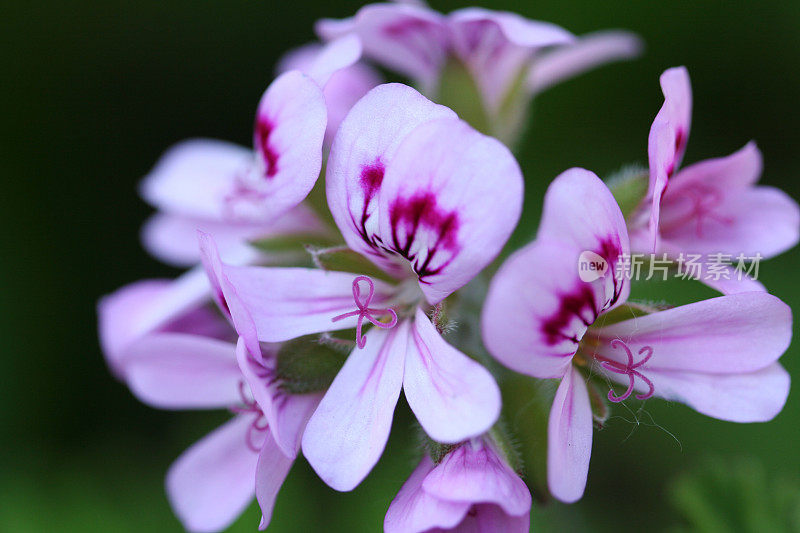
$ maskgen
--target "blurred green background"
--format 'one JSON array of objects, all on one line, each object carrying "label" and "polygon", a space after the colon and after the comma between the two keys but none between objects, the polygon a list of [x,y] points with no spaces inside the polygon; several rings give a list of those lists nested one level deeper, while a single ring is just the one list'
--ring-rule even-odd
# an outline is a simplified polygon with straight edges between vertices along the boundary
[{"label": "blurred green background", "polygon": [[[232,1],[135,2],[98,0],[81,2],[3,2],[0,12],[0,152],[2,244],[0,313],[0,531],[179,531],[163,493],[163,476],[172,459],[226,416],[222,414],[159,412],[140,404],[107,373],[96,339],[96,298],[138,278],[176,275],[144,254],[138,244],[138,230],[150,209],[136,197],[135,186],[167,145],[189,136],[210,136],[249,144],[253,111],[281,52],[312,39],[312,23],[321,16],[349,16],[361,5],[356,0]],[[798,199],[800,1],[558,1],[508,1],[482,5],[558,23],[577,33],[612,27],[632,28],[646,39],[647,53],[637,61],[609,66],[549,90],[536,101],[532,125],[519,156],[527,181],[526,228],[534,228],[547,182],[568,166],[583,166],[606,176],[624,163],[646,161],[646,135],[662,100],[657,77],[666,67],[687,64],[694,84],[695,113],[686,162],[730,153],[755,138],[766,158],[763,182],[779,186]],[[793,514],[798,525],[797,487],[800,483],[800,396],[794,390],[783,413],[769,424],[737,425],[706,418],[681,405],[652,401],[639,415],[618,408],[604,431],[597,431],[587,493],[577,506],[537,505],[533,512],[534,531],[694,528],[722,531],[778,530],[779,513]],[[315,479],[306,463],[299,461],[279,496],[271,531],[378,531],[390,500],[415,464],[411,418],[402,406],[384,459],[360,488],[350,494],[337,494]],[[800,253],[794,251],[761,265],[761,280],[795,309],[800,308]],[[657,286],[649,296],[679,303],[701,295],[697,285]],[[800,346],[796,343],[781,361],[800,380]],[[236,531],[255,531],[259,514],[254,506],[233,526]],[[465,6],[450,0],[432,3],[443,12]],[[524,413],[510,422],[524,425]]]}]

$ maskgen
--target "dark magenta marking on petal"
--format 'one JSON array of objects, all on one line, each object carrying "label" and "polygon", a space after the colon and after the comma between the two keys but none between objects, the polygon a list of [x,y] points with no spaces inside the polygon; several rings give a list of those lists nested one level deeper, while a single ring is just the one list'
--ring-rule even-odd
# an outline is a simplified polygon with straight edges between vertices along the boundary
[{"label": "dark magenta marking on petal", "polygon": [[679,157],[679,155],[685,148],[687,140],[687,137],[683,129],[680,128],[675,131],[675,155],[673,160],[667,168],[667,177],[671,178],[677,169],[677,160]]},{"label": "dark magenta marking on petal", "polygon": [[[392,229],[392,242],[394,251],[410,261],[414,270],[423,282],[424,277],[440,273],[453,259],[460,248],[457,240],[459,225],[458,214],[454,211],[446,211],[438,206],[436,196],[430,192],[420,192],[409,198],[397,198],[390,207],[390,221]],[[435,233],[436,237],[433,246],[429,247],[423,261],[418,262],[419,252],[412,253],[412,248],[418,232],[424,228]],[[432,260],[442,251],[449,251],[451,256],[435,267],[431,266]],[[401,243],[400,230],[404,231],[405,241]]]},{"label": "dark magenta marking on petal", "polygon": [[612,237],[610,236],[600,240],[600,246],[595,252],[603,258],[608,263],[612,281],[613,281],[613,294],[609,301],[604,303],[601,310],[607,309],[616,303],[621,295],[624,279],[617,279],[616,270],[616,265],[619,261],[622,250],[617,236]]},{"label": "dark magenta marking on petal", "polygon": [[[582,283],[572,292],[561,296],[559,309],[541,325],[541,331],[549,345],[557,345],[565,340],[569,340],[577,345],[581,341],[575,334],[564,330],[572,323],[574,318],[578,318],[587,327],[592,324],[599,314],[596,304],[594,292],[591,285]],[[592,317],[591,320],[587,319],[586,314],[587,310]]]},{"label": "dark magenta marking on petal", "polygon": [[277,152],[270,142],[270,138],[274,130],[274,125],[266,116],[259,116],[256,121],[255,127],[256,133],[257,145],[263,157],[265,164],[265,173],[268,178],[272,178],[277,174],[278,168],[277,164],[279,157]]},{"label": "dark magenta marking on petal", "polygon": [[371,200],[377,193],[381,186],[385,171],[385,167],[378,157],[375,163],[363,166],[360,177],[360,182],[364,190],[365,199]]},{"label": "dark magenta marking on petal", "polygon": [[362,239],[377,255],[381,255],[381,241],[379,236],[375,235],[370,235],[367,230],[366,225],[371,215],[369,208],[372,202],[376,197],[381,185],[385,172],[385,166],[379,158],[373,163],[362,166],[359,182],[363,188],[364,194],[363,205],[358,220],[354,214],[350,212],[351,219],[355,227]]},{"label": "dark magenta marking on petal", "polygon": [[621,252],[621,248],[618,238],[610,236],[599,240],[601,244],[593,251],[607,261],[613,285],[613,293],[607,302],[597,302],[592,284],[582,282],[571,292],[561,296],[561,302],[558,310],[542,324],[541,330],[548,344],[555,345],[566,340],[578,344],[581,340],[573,333],[564,331],[572,322],[574,318],[578,319],[587,327],[594,323],[600,313],[614,305],[620,297],[624,280],[618,280],[615,271],[615,267]]},{"label": "dark magenta marking on petal", "polygon": [[682,151],[686,145],[687,137],[685,132],[682,128],[678,128],[676,132],[675,137],[675,151],[678,152]]}]

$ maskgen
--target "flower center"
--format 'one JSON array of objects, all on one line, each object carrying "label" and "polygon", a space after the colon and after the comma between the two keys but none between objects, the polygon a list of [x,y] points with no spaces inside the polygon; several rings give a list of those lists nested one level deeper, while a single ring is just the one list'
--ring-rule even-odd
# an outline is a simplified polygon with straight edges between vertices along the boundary
[{"label": "flower center", "polygon": [[645,356],[638,362],[634,363],[634,357],[631,349],[626,343],[619,339],[613,339],[610,344],[612,348],[621,348],[626,352],[627,358],[627,363],[623,364],[603,357],[596,354],[594,356],[604,368],[614,373],[625,375],[629,377],[629,382],[627,390],[620,396],[615,395],[613,389],[609,390],[608,395],[609,400],[616,403],[626,400],[632,393],[634,388],[635,378],[638,377],[648,385],[649,391],[644,394],[637,394],[636,398],[640,400],[645,400],[653,396],[654,392],[654,385],[639,369],[643,367],[653,354],[653,348],[650,346],[644,346],[638,350],[638,354]]},{"label": "flower center", "polygon": [[733,219],[715,213],[716,208],[721,204],[724,198],[722,192],[716,189],[699,185],[695,185],[685,189],[682,193],[688,205],[684,214],[676,216],[673,220],[668,220],[664,217],[661,224],[661,231],[666,233],[673,229],[694,221],[696,237],[702,238],[705,220],[712,220],[722,225],[728,226],[733,223]]},{"label": "flower center", "polygon": [[[372,324],[383,329],[388,329],[394,327],[398,321],[397,313],[391,308],[370,308],[369,305],[373,298],[375,289],[373,281],[369,277],[361,275],[355,278],[352,287],[354,299],[357,309],[353,311],[336,316],[331,319],[334,322],[350,317],[357,316],[356,338],[357,347],[364,349],[366,343],[366,339],[362,334],[362,330],[363,322],[365,318]],[[365,282],[368,287],[368,293],[362,302],[361,297],[361,282]],[[375,317],[380,315],[389,316],[390,318],[389,322],[380,321]]]}]

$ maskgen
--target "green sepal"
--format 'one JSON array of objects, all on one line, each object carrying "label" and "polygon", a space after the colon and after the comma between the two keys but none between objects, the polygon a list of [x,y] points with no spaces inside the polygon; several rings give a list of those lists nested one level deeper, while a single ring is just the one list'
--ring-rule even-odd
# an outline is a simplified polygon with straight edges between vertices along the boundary
[{"label": "green sepal", "polygon": [[593,325],[596,328],[608,326],[622,321],[647,315],[660,309],[649,309],[643,305],[634,304],[629,302],[618,306],[608,311],[601,314]]},{"label": "green sepal", "polygon": [[312,189],[304,201],[304,203],[312,209],[322,223],[334,230],[337,228],[327,201],[326,186],[326,161],[327,157],[323,157],[323,162],[320,174]]},{"label": "green sepal", "polygon": [[489,430],[489,434],[499,451],[514,471],[521,475],[524,473],[524,467],[518,444],[511,434],[502,418]]},{"label": "green sepal", "polygon": [[307,246],[306,251],[311,255],[315,265],[319,268],[324,270],[346,272],[367,276],[390,282],[396,281],[391,277],[362,255],[344,246],[331,248],[319,248],[312,246]]},{"label": "green sepal", "polygon": [[291,394],[302,394],[327,390],[329,386],[345,362],[347,355],[327,344],[322,344],[316,336],[306,336],[283,343],[277,354],[277,374],[283,389]]},{"label": "green sepal", "polygon": [[598,429],[602,429],[610,414],[610,410],[606,396],[599,390],[596,383],[590,380],[587,383],[587,388],[589,395],[594,424]]},{"label": "green sepal", "polygon": [[630,165],[622,168],[616,173],[608,178],[606,181],[626,220],[634,213],[641,204],[647,194],[649,183],[649,177],[648,170],[637,165]]},{"label": "green sepal", "polygon": [[332,238],[324,235],[308,233],[299,233],[297,234],[281,235],[263,238],[251,241],[250,244],[261,251],[273,254],[293,254],[291,253],[305,254],[307,246],[329,247],[335,245],[336,241]]},{"label": "green sepal", "polygon": [[530,116],[531,96],[527,88],[527,79],[530,70],[526,64],[519,71],[503,97],[496,115],[492,119],[492,135],[500,140],[513,151],[515,151],[529,121]]},{"label": "green sepal", "polygon": [[537,379],[522,375],[509,373],[501,382],[504,402],[504,414],[514,435],[517,449],[525,466],[525,479],[536,499],[540,501],[547,501],[549,497],[547,478],[547,443],[549,413],[555,394],[557,381]]},{"label": "green sepal", "polygon": [[434,99],[440,104],[448,107],[454,111],[465,121],[478,131],[487,134],[491,134],[491,124],[486,112],[480,92],[472,76],[465,65],[457,59],[451,57],[443,68],[439,82],[438,97]]},{"label": "green sepal", "polygon": [[460,446],[462,444],[446,444],[435,441],[422,432],[422,443],[426,453],[431,459],[435,465],[439,465],[449,453]]}]

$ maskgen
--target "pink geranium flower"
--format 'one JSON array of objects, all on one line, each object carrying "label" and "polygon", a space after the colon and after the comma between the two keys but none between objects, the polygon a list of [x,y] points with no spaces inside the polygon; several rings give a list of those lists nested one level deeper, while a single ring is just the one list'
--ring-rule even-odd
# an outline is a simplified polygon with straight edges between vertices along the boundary
[{"label": "pink geranium flower", "polygon": [[[772,187],[756,185],[762,171],[762,155],[753,141],[727,157],[705,160],[682,169],[680,165],[686,149],[691,123],[692,95],[688,72],[683,66],[665,70],[660,79],[665,101],[651,127],[648,144],[649,164],[649,187],[647,196],[630,221],[631,248],[636,252],[665,254],[674,259],[681,254],[698,254],[705,256],[722,253],[734,256],[769,258],[796,245],[800,234],[800,208],[786,193]],[[752,280],[741,282],[735,279],[708,283],[724,293],[762,288]]]},{"label": "pink geranium flower", "polygon": [[482,95],[484,107],[491,112],[497,112],[503,101],[522,79],[521,88],[530,96],[564,79],[604,63],[637,55],[641,47],[638,38],[626,32],[604,32],[577,38],[559,26],[545,22],[529,20],[516,14],[477,8],[460,9],[445,16],[423,5],[408,3],[377,3],[362,7],[353,18],[338,20],[325,19],[317,22],[316,31],[323,39],[330,39],[353,33],[361,37],[366,56],[415,80],[428,92],[434,91],[446,62],[453,57],[467,67]]},{"label": "pink geranium flower", "polygon": [[[298,70],[286,71],[270,85],[259,103],[254,134],[255,151],[218,141],[200,140],[186,141],[169,150],[145,179],[141,187],[143,196],[160,211],[145,225],[143,232],[145,247],[162,260],[178,266],[194,265],[200,261],[196,232],[201,229],[214,235],[227,262],[237,264],[269,261],[270,257],[250,246],[248,240],[284,234],[321,232],[325,231],[311,210],[300,204],[316,182],[320,172],[328,112],[325,101],[340,114],[342,90],[326,97],[324,92],[338,73],[358,60],[361,48],[357,38],[347,37],[330,43],[301,65],[305,74]],[[116,375],[122,375],[118,363],[130,342],[152,332],[171,331],[202,332],[208,312],[204,307],[210,298],[208,281],[204,269],[195,267],[173,282],[158,280],[138,282],[102,299],[98,307],[101,344],[108,363]]]},{"label": "pink geranium flower", "polygon": [[494,444],[485,438],[477,438],[461,444],[451,451],[436,465],[427,455],[408,479],[392,502],[385,517],[384,526],[385,533],[416,533],[445,531],[462,532],[492,532],[525,533],[529,531],[530,519],[531,497],[525,484],[496,450]]},{"label": "pink geranium flower", "polygon": [[271,83],[258,104],[254,126],[252,150],[222,141],[198,139],[181,142],[167,151],[141,185],[141,196],[160,211],[145,224],[142,239],[146,248],[158,258],[177,266],[196,265],[200,259],[196,244],[196,231],[200,229],[214,235],[224,256],[243,254],[249,248],[248,241],[280,234],[322,232],[322,227],[313,212],[301,203],[314,186],[322,166],[323,144],[329,112],[341,113],[340,107],[365,93],[364,87],[353,87],[357,94],[349,96],[338,75],[349,70],[360,57],[361,47],[357,38],[351,36],[333,41],[297,66],[303,69],[285,71]]},{"label": "pink geranium flower", "polygon": [[[592,413],[586,381],[589,373],[623,385],[624,393],[608,392],[608,400],[619,403],[634,394],[642,400],[655,396],[684,403],[709,416],[735,422],[767,421],[781,411],[788,394],[790,377],[777,361],[791,342],[791,311],[781,300],[763,292],[749,292],[719,297],[663,311],[640,308],[626,320],[608,313],[625,303],[629,290],[627,279],[615,275],[622,255],[630,251],[624,218],[609,190],[592,172],[574,168],[560,175],[548,189],[540,230],[535,241],[509,258],[491,282],[482,317],[483,339],[490,353],[509,368],[535,377],[561,379],[550,413],[548,436],[548,483],[553,496],[570,503],[581,497],[586,482],[592,438]],[[579,258],[588,251],[598,255],[609,264],[607,274],[587,283],[579,275]]]},{"label": "pink geranium flower", "polygon": [[110,370],[119,378],[124,377],[121,362],[132,343],[148,334],[169,332],[194,334],[221,339],[234,339],[233,331],[215,311],[207,306],[209,295],[209,283],[202,269],[196,268],[173,280],[160,279],[142,280],[128,285],[102,298],[98,304],[98,325],[101,347]]},{"label": "pink geranium flower", "polygon": [[392,84],[376,87],[354,106],[336,134],[327,167],[327,193],[332,214],[349,247],[373,261],[390,281],[365,279],[364,272],[339,272],[300,268],[235,267],[220,262],[208,237],[202,240],[207,264],[215,264],[222,308],[242,308],[255,339],[264,342],[278,342],[309,334],[374,325],[357,344],[312,417],[303,437],[303,453],[322,479],[338,490],[351,490],[364,478],[378,460],[388,438],[393,413],[401,388],[425,431],[437,441],[455,443],[483,433],[496,421],[501,401],[496,383],[486,369],[446,343],[424,312],[469,281],[498,253],[518,220],[522,199],[522,176],[514,158],[502,144],[473,130],[450,110],[432,103],[408,86]]},{"label": "pink geranium flower", "polygon": [[[327,124],[325,136],[325,145],[329,147],[340,124],[354,104],[370,90],[383,82],[381,74],[363,62],[356,62],[334,72],[323,86],[323,91],[327,109]],[[293,70],[305,72],[313,71],[315,64],[326,61],[325,55],[330,54],[330,46],[326,54],[326,46],[316,43],[311,43],[289,51],[284,55],[278,63],[277,70],[279,74]]]},{"label": "pink geranium flower", "polygon": [[[155,333],[133,342],[122,362],[126,382],[140,400],[155,407],[167,409],[227,409],[237,416],[196,443],[177,459],[170,468],[166,480],[167,495],[177,516],[189,531],[220,531],[228,527],[256,496],[262,511],[261,530],[268,526],[277,494],[290,469],[298,450],[302,429],[319,400],[319,395],[289,395],[273,389],[265,396],[266,387],[259,384],[271,378],[272,371],[269,362],[275,356],[272,352],[263,359],[255,381],[245,375],[237,362],[244,359],[244,346],[203,336],[180,333]],[[278,433],[284,437],[283,446],[277,440]],[[257,391],[261,392],[258,402],[254,399]]]}]

